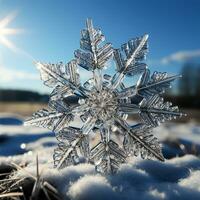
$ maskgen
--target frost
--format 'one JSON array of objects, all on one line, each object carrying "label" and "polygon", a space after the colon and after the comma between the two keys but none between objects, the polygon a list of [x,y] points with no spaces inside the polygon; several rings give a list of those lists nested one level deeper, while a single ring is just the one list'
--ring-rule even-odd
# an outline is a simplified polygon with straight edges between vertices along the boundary
[{"label": "frost", "polygon": [[[164,160],[159,142],[151,133],[152,129],[157,126],[162,122],[182,116],[177,107],[172,106],[171,102],[165,102],[161,96],[165,89],[169,88],[172,81],[180,76],[169,76],[165,73],[154,72],[152,76],[144,61],[148,48],[147,41],[149,36],[147,35],[130,40],[119,49],[113,49],[112,44],[103,42],[105,38],[100,29],[94,29],[92,21],[88,19],[86,23],[86,29],[81,31],[80,50],[75,51],[75,59],[66,64],[60,63],[56,64],[36,63],[41,75],[41,78],[46,86],[54,88],[50,96],[49,108],[38,111],[31,118],[27,120],[25,124],[48,128],[54,131],[57,139],[59,143],[54,152],[54,163],[57,168],[61,168],[78,163],[83,156],[87,161],[95,164],[97,171],[104,173],[116,172],[121,164],[126,162],[129,157],[141,155],[143,159],[147,158],[151,159],[155,158],[163,162]],[[78,71],[79,66],[93,73],[93,77],[81,85],[80,75]],[[129,114],[139,114],[141,118],[141,123],[134,125],[129,125],[126,121]],[[105,73],[105,69],[112,58],[115,61],[116,73],[112,76]],[[125,86],[125,81],[127,77],[133,77],[137,75],[140,77],[136,84],[128,87]],[[93,146],[90,135],[99,135],[99,141]],[[69,103],[68,98],[72,96],[76,97],[77,102]],[[124,138],[123,142],[119,143],[114,136]],[[81,121],[81,127],[73,125],[77,121]]]}]

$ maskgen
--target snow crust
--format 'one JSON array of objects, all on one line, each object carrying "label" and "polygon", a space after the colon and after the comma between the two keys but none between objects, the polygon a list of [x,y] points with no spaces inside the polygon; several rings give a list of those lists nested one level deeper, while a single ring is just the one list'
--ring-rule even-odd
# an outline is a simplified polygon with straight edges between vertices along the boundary
[{"label": "snow crust", "polygon": [[[192,155],[186,155],[181,157],[177,157],[167,160],[163,163],[158,161],[143,160],[140,158],[134,158],[127,164],[122,165],[117,174],[113,175],[103,175],[96,173],[93,165],[85,163],[81,163],[75,166],[70,166],[61,170],[54,169],[52,155],[55,143],[56,143],[53,133],[48,132],[43,129],[27,128],[20,125],[15,128],[17,126],[1,125],[0,128],[0,137],[5,134],[9,137],[8,141],[0,141],[0,167],[4,165],[13,163],[20,164],[25,163],[28,165],[22,170],[18,170],[15,175],[17,177],[36,176],[36,154],[39,158],[39,170],[42,178],[55,186],[62,195],[62,199],[83,200],[134,200],[147,200],[165,199],[163,200],[179,199],[183,200],[189,199],[196,200],[200,199],[200,161],[199,157]],[[193,123],[187,124],[172,124],[159,127],[156,131],[157,136],[163,141],[167,138],[179,138],[199,144],[199,126]],[[15,156],[16,152],[11,152],[12,155],[8,156],[2,152],[2,145],[9,150],[11,143],[14,147],[20,144],[13,143],[13,138],[19,137],[23,138],[34,135],[41,136],[28,141],[25,144],[25,151],[22,153]]]}]

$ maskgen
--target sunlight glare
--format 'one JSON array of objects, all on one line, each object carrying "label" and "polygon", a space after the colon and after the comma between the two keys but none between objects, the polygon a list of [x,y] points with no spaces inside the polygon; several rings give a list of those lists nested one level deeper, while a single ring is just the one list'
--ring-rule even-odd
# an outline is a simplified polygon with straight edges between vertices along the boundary
[{"label": "sunlight glare", "polygon": [[0,21],[0,44],[1,44],[14,51],[17,51],[18,48],[5,36],[9,35],[15,35],[23,32],[23,30],[21,29],[8,28],[7,26],[16,18],[17,14],[18,13],[14,12],[10,14],[1,20]]}]

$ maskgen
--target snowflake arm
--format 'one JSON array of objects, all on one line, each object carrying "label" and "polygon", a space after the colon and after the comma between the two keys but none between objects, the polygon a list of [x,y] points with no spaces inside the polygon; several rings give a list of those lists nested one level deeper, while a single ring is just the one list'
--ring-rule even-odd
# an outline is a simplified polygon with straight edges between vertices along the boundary
[{"label": "snowflake arm", "polygon": [[179,112],[178,107],[176,106],[172,106],[172,103],[170,102],[164,102],[163,98],[156,94],[157,95],[151,96],[152,97],[145,99],[144,97],[142,100],[139,104],[129,103],[123,103],[119,104],[119,112],[122,112],[128,114],[132,114],[139,113],[141,118],[142,118],[143,122],[147,124],[147,125],[151,125],[155,127],[159,125],[161,122],[165,122],[167,120],[176,119],[177,117],[181,117],[183,114]]},{"label": "snowflake arm", "polygon": [[98,143],[92,150],[91,148],[91,157],[90,155],[91,160],[95,163],[97,171],[103,173],[114,173],[117,171],[121,164],[125,162],[126,160],[126,156],[125,152],[121,149],[117,143],[112,140],[111,140],[106,144],[102,142]]},{"label": "snowflake arm", "polygon": [[130,41],[122,46],[122,49],[125,55],[126,59],[124,59],[122,54],[119,49],[116,49],[114,52],[114,59],[116,63],[117,69],[118,72],[113,76],[111,89],[116,89],[123,79],[125,75],[134,75],[140,73],[146,69],[146,64],[142,63],[139,62],[139,61],[144,59],[147,51],[147,43],[148,35],[144,35],[143,37],[134,39],[135,40],[130,40]]},{"label": "snowflake arm", "polygon": [[181,117],[183,114],[179,112],[179,110],[177,106],[172,106],[172,103],[170,102],[164,102],[164,99],[158,95],[157,94],[147,99],[143,99],[141,103],[140,104],[140,116],[145,124],[150,125],[154,127],[158,126],[161,122],[165,122],[167,120],[176,119],[177,117]]},{"label": "snowflake arm", "polygon": [[46,109],[43,109],[33,114],[33,117],[25,121],[27,122],[23,123],[26,125],[39,126],[37,127],[47,128],[51,130],[56,131],[61,129],[69,124],[69,122],[73,120],[73,116],[70,112],[66,113],[58,112],[54,111],[50,111]]},{"label": "snowflake arm", "polygon": [[151,77],[150,74],[150,70],[148,69],[146,69],[140,78],[136,85],[126,88],[120,91],[118,96],[119,98],[126,97],[132,97],[136,95],[139,95],[143,97],[149,97],[154,95],[155,94],[161,94],[165,92],[165,90],[171,86],[171,82],[175,80],[176,79],[181,77],[181,75],[169,76],[168,78],[167,73],[156,72],[155,71]]},{"label": "snowflake arm", "polygon": [[80,46],[82,50],[76,50],[75,52],[75,56],[77,59],[79,65],[84,68],[90,71],[93,71],[98,68],[101,69],[105,66],[106,62],[112,57],[113,51],[112,47],[110,43],[106,43],[106,44],[100,47],[100,45],[104,40],[105,38],[100,29],[94,29],[92,22],[92,20],[88,19],[87,18],[86,25],[86,29],[83,29],[81,33],[81,39]]},{"label": "snowflake arm", "polygon": [[92,71],[96,89],[101,92],[102,81],[101,69],[105,67],[107,61],[112,57],[113,51],[112,47],[110,43],[106,43],[105,45],[101,46],[100,46],[104,40],[105,38],[100,29],[96,29],[93,27],[92,20],[88,19],[87,18],[86,25],[86,29],[82,30],[81,35],[81,39],[80,46],[82,50],[76,50],[75,52],[75,56],[77,59],[79,65],[87,70]]},{"label": "snowflake arm", "polygon": [[35,113],[34,113],[32,117],[26,120],[24,124],[27,125],[37,126],[40,127],[47,128],[54,131],[58,131],[68,126],[69,123],[74,120],[74,114],[75,114],[82,111],[80,107],[79,106],[67,107],[66,106],[62,101],[50,101],[49,104],[49,108],[40,110]]},{"label": "snowflake arm", "polygon": [[73,91],[70,87],[70,86],[57,85],[54,89],[50,95],[50,99],[54,101],[55,101],[66,98],[74,93],[73,92]]},{"label": "snowflake arm", "polygon": [[153,136],[150,132],[150,128],[143,124],[139,124],[132,127],[129,126],[124,120],[118,119],[117,118],[116,123],[116,124],[120,132],[125,135],[123,144],[124,148],[128,155],[131,155],[138,156],[140,152],[140,154],[143,159],[147,158],[151,158],[153,157],[161,161],[165,161],[161,151],[161,148],[158,142],[157,138],[153,137]]},{"label": "snowflake arm", "polygon": [[75,164],[77,163],[80,156],[78,152],[78,150],[79,150],[82,156],[89,157],[89,139],[87,135],[82,134],[81,130],[77,128],[73,127],[69,127],[65,129],[64,129],[56,134],[56,137],[58,140],[59,141],[58,148],[55,149],[54,154],[54,166],[59,169],[60,169],[67,166],[71,164]]},{"label": "snowflake arm", "polygon": [[150,70],[148,69],[146,69],[144,73],[142,75],[136,86],[137,90],[137,93],[145,97],[146,96],[151,96],[155,94],[161,94],[165,92],[165,90],[171,86],[170,83],[176,79],[181,77],[182,76],[178,75],[168,77],[167,73],[156,72],[155,71],[151,77],[150,74]]},{"label": "snowflake arm", "polygon": [[85,134],[89,134],[91,130],[95,127],[97,118],[92,116],[91,116],[86,120],[88,121],[85,121],[84,125],[81,127],[83,128],[81,128],[84,133]]},{"label": "snowflake arm", "polygon": [[39,70],[41,75],[41,79],[43,80],[44,84],[48,86],[49,87],[54,87],[61,84],[64,87],[70,88],[74,93],[77,91],[82,95],[85,96],[87,96],[87,94],[85,90],[80,84],[79,75],[77,71],[77,65],[75,60],[74,60],[65,65],[64,65],[61,63],[56,65],[52,64],[48,64],[36,63],[36,65]]},{"label": "snowflake arm", "polygon": [[96,146],[91,149],[90,158],[90,159],[96,166],[97,171],[103,173],[112,173],[116,172],[120,165],[126,161],[126,155],[124,151],[120,148],[118,144],[109,138],[110,132],[111,131],[109,128],[103,127],[105,128],[100,129],[101,133],[101,140]]}]

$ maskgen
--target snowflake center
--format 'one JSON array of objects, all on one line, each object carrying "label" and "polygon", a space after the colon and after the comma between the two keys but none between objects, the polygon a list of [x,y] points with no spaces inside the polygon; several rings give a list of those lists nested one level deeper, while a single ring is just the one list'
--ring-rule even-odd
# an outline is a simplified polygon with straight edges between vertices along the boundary
[{"label": "snowflake center", "polygon": [[92,110],[93,110],[95,114],[97,114],[98,119],[102,120],[104,121],[109,119],[112,118],[115,113],[116,113],[117,105],[118,101],[117,103],[116,95],[108,89],[106,88],[104,88],[100,91],[102,92],[93,92],[91,96],[92,96],[90,100],[89,98],[89,102],[88,106],[90,106]]}]

